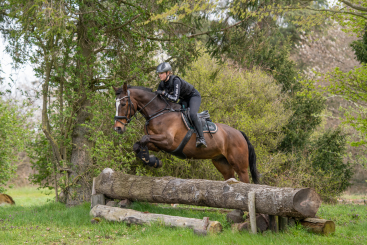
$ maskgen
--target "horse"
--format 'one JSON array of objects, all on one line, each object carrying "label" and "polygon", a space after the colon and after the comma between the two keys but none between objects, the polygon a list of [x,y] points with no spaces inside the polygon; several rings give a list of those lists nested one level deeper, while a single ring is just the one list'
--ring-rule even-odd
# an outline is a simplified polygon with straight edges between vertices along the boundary
[{"label": "horse", "polygon": [[[125,83],[120,87],[113,87],[116,95],[116,101],[115,106],[116,112],[114,129],[117,133],[122,134],[126,131],[126,127],[131,120],[136,116],[138,112],[147,120],[144,129],[145,134],[140,141],[134,144],[134,151],[137,153],[146,146],[148,150],[157,151],[173,152],[181,143],[188,133],[188,130],[181,117],[181,105],[167,101],[163,96],[158,95],[148,88],[133,86],[129,86]],[[182,151],[187,158],[196,159],[211,159],[215,167],[223,176],[225,180],[236,177],[233,175],[236,171],[240,181],[250,184],[248,169],[250,168],[251,177],[255,184],[259,184],[259,175],[256,166],[256,156],[254,148],[245,133],[224,124],[216,123],[218,129],[215,134],[204,134],[208,147],[206,148],[196,148],[196,140],[193,134],[188,140]],[[150,161],[143,157],[142,160],[147,164]]]}]

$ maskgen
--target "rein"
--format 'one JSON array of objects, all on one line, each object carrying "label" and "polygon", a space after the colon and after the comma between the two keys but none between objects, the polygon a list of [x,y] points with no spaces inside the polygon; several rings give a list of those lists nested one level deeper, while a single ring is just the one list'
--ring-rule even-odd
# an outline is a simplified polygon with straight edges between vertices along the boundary
[{"label": "rein", "polygon": [[[140,109],[137,111],[135,109],[130,97],[130,92],[131,91],[127,90],[127,96],[125,96],[119,99],[116,99],[116,102],[121,100],[125,98],[128,98],[128,109],[125,116],[115,116],[114,119],[115,120],[121,123],[125,126],[127,126],[132,120],[135,116],[138,119],[136,115],[138,115],[135,113],[139,112],[145,117],[146,121],[145,125],[147,133],[149,135],[147,127],[148,126],[150,121],[166,113],[173,112],[179,112],[182,110],[176,110],[171,107],[164,97],[161,97],[164,101],[166,104],[165,108],[164,108],[153,114],[146,117],[144,115],[141,111],[149,105],[158,95],[157,93],[147,104],[146,104]],[[124,123],[119,119],[126,119],[127,123]],[[132,117],[131,115],[131,111],[133,110],[134,115]],[[166,112],[164,111],[169,110]]]}]

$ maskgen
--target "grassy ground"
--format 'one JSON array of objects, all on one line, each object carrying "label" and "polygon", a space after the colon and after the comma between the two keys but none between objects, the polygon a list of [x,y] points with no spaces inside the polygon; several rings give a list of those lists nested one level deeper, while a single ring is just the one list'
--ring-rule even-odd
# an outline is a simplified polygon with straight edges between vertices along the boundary
[{"label": "grassy ground", "polygon": [[225,220],[225,214],[185,210],[177,210],[165,209],[145,203],[134,203],[133,209],[143,211],[196,218],[210,217],[210,220],[219,220],[224,227],[224,231],[218,235],[211,235],[204,237],[197,236],[189,229],[168,228],[157,224],[150,226],[128,226],[124,224],[104,221],[97,224],[91,224],[89,215],[90,207],[89,203],[77,207],[67,208],[63,205],[50,201],[52,192],[48,191],[40,191],[32,188],[10,190],[7,194],[12,196],[17,206],[0,206],[0,245],[11,244],[160,244],[242,244],[367,244],[367,205],[322,205],[317,215],[324,218],[333,220],[336,224],[336,233],[327,237],[309,233],[299,226],[291,228],[287,231],[276,234],[271,232],[255,235],[244,232],[240,233],[232,231],[229,224]]}]

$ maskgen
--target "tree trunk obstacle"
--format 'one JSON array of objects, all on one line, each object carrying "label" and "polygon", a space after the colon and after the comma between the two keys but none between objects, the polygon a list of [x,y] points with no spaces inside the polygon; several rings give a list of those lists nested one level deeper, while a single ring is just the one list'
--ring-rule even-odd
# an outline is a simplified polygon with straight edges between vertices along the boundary
[{"label": "tree trunk obstacle", "polygon": [[255,203],[256,213],[260,213],[279,216],[285,216],[303,218],[314,217],[321,203],[319,195],[312,188],[281,188],[263,185],[249,184],[239,182],[235,183],[227,181],[216,181],[197,179],[180,179],[172,177],[159,177],[137,176],[124,174],[119,172],[115,172],[111,169],[105,169],[95,180],[95,188],[96,194],[103,194],[109,198],[116,199],[129,199],[135,201],[143,201],[155,203],[174,203],[232,209],[239,209],[248,211],[248,193],[252,191],[255,192]]},{"label": "tree trunk obstacle", "polygon": [[95,205],[90,212],[91,215],[95,217],[102,217],[110,221],[124,222],[128,224],[151,224],[151,222],[162,222],[165,226],[178,227],[189,228],[193,229],[198,233],[206,235],[208,233],[218,233],[222,231],[222,225],[217,221],[209,221],[209,217],[204,217],[203,221],[202,219],[189,218],[159,214],[141,212],[130,209],[127,209],[102,205]]},{"label": "tree trunk obstacle", "polygon": [[220,232],[223,226],[217,221],[209,221],[207,217],[201,220],[158,214],[148,214],[128,209],[104,206],[104,197],[115,199],[125,199],[135,201],[144,201],[154,203],[175,203],[219,208],[234,209],[248,211],[253,220],[242,223],[235,223],[232,227],[239,231],[252,229],[252,233],[256,232],[255,228],[261,232],[269,229],[275,232],[285,229],[289,226],[294,225],[296,220],[311,232],[327,235],[335,231],[335,225],[333,221],[314,218],[321,203],[320,196],[311,188],[282,188],[260,185],[249,184],[229,180],[225,181],[215,181],[196,179],[180,179],[172,177],[150,177],[129,175],[114,171],[108,168],[104,170],[97,178],[93,179],[92,200],[92,206],[91,215],[98,217],[103,217],[108,220],[121,221],[128,223],[141,224],[157,221],[163,222],[165,225],[192,228],[196,234],[203,235]]}]

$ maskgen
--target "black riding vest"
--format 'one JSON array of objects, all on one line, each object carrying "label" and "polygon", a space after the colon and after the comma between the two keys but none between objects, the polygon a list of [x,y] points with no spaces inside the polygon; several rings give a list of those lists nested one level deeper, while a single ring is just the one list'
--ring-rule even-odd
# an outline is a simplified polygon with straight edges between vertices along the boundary
[{"label": "black riding vest", "polygon": [[180,87],[180,91],[179,98],[184,99],[190,97],[193,90],[194,90],[194,86],[190,84],[184,80],[179,77],[175,75],[170,75],[170,77],[168,81],[167,82],[161,81],[160,85],[159,86],[165,89],[165,92],[170,94],[174,92],[174,81],[173,81],[175,78],[180,79],[181,83]]}]

